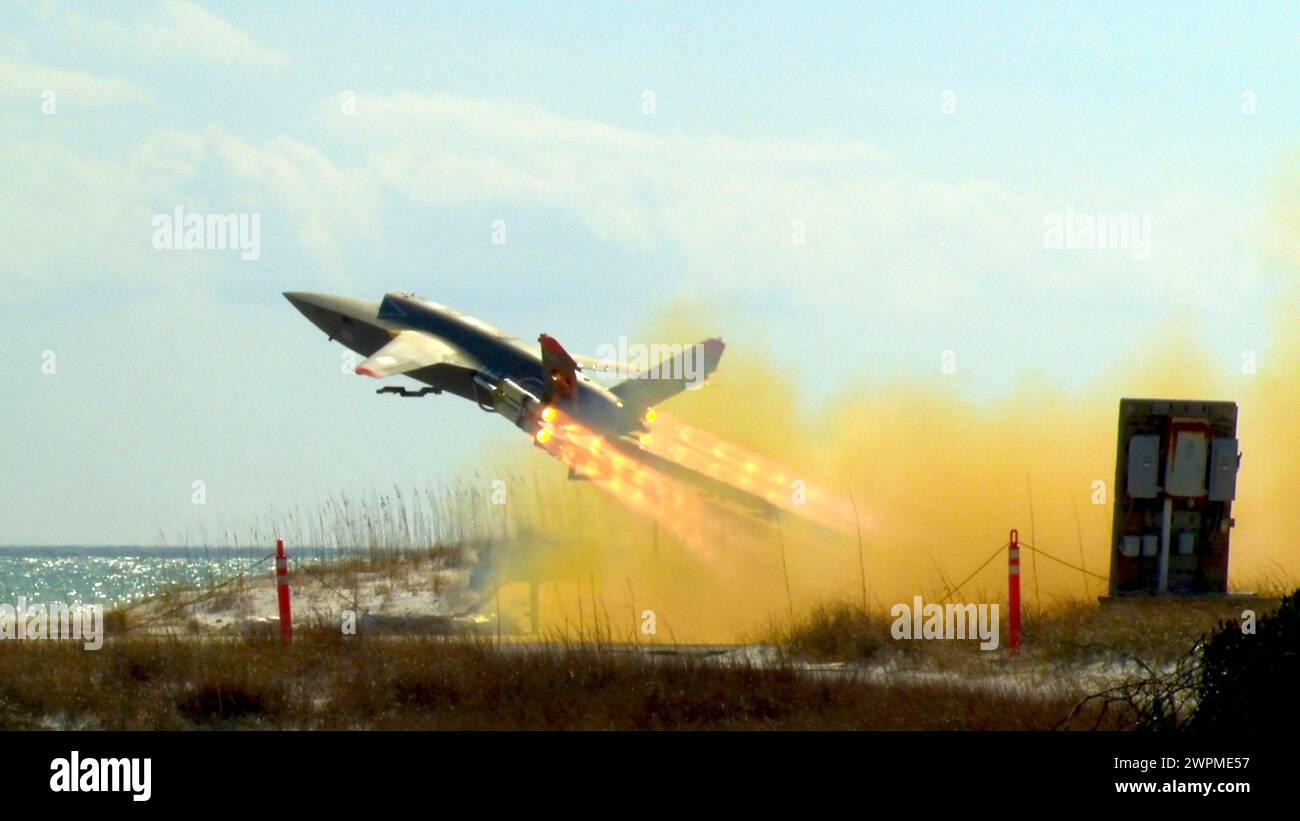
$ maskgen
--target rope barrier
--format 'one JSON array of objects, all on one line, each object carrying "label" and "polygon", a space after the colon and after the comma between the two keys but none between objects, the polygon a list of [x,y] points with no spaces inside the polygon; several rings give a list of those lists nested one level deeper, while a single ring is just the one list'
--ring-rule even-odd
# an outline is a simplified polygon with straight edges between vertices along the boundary
[{"label": "rope barrier", "polygon": [[1035,553],[1043,556],[1046,558],[1059,563],[1074,570],[1104,581],[1109,581],[1109,577],[1088,570],[1082,567],[1074,565],[1067,561],[1063,560],[1037,548],[1031,544],[1021,541],[1020,546],[1028,548]]},{"label": "rope barrier", "polygon": [[946,602],[961,589],[964,585],[970,581],[1001,553],[1004,549],[1008,547],[1009,543],[1005,543],[1000,546],[973,572],[960,583],[947,592],[943,597],[942,601]]},{"label": "rope barrier", "polygon": [[261,559],[245,568],[237,574],[190,601],[184,602],[165,612],[138,624],[129,626],[125,632],[129,632],[143,628],[156,623],[186,608],[199,603],[211,597],[228,585],[242,578],[252,570],[275,557],[274,554],[269,554]]},{"label": "rope barrier", "polygon": [[[1109,577],[1088,570],[1061,559],[1026,542],[1020,540],[1019,545],[1041,555],[1045,558],[1063,565],[1069,568],[1104,581],[1109,581]],[[1002,551],[1008,547],[1010,543],[1005,543],[1000,546],[974,571],[961,582],[947,591],[941,600],[946,602],[992,562]]]},{"label": "rope barrier", "polygon": [[298,568],[320,584],[351,605],[353,610],[363,613],[368,611],[364,610],[360,607],[358,602],[335,588],[318,575],[300,560],[295,557],[290,557],[290,560],[296,564]]}]

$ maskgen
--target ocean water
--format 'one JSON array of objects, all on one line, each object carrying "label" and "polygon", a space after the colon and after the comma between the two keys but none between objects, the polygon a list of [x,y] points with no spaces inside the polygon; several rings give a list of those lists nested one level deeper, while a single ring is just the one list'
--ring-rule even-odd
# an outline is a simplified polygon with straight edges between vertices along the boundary
[{"label": "ocean water", "polygon": [[[170,586],[203,587],[219,583],[243,572],[274,551],[266,548],[73,547],[37,547],[3,546],[0,550],[0,603],[15,603],[20,595],[32,603],[100,604],[112,607],[150,596]],[[264,574],[269,580],[274,572],[274,561],[268,560],[251,571],[253,575]],[[315,563],[326,559],[320,551],[303,551],[299,557],[304,563]]]}]

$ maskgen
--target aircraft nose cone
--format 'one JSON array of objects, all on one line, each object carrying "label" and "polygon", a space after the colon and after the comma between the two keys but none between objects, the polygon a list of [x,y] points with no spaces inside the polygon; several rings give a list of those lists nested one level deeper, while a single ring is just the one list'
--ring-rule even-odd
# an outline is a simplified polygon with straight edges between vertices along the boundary
[{"label": "aircraft nose cone", "polygon": [[311,303],[310,299],[311,295],[305,292],[284,292],[283,295],[295,308],[305,313],[307,308]]},{"label": "aircraft nose cone", "polygon": [[323,315],[332,309],[338,311],[337,307],[331,303],[332,298],[327,295],[307,292],[284,292],[283,296],[298,310],[305,316],[315,322]]},{"label": "aircraft nose cone", "polygon": [[378,304],[355,298],[320,293],[300,292],[282,292],[285,298],[310,321],[332,338],[348,339],[359,326],[377,326]]},{"label": "aircraft nose cone", "polygon": [[284,292],[283,296],[306,318],[332,336],[335,335],[331,320],[337,319],[331,316],[330,307],[328,303],[328,297],[324,295],[305,292]]}]

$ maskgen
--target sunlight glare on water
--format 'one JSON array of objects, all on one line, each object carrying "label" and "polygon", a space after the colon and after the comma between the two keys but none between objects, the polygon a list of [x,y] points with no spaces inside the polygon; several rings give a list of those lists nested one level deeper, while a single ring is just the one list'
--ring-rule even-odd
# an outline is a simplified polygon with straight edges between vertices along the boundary
[{"label": "sunlight glare on water", "polygon": [[[263,548],[212,548],[208,549],[141,547],[7,547],[0,547],[0,602],[13,603],[21,596],[30,602],[94,603],[115,606],[142,599],[172,586],[199,587],[223,581],[246,569],[271,552]],[[303,555],[303,561],[313,561],[316,557]]]}]

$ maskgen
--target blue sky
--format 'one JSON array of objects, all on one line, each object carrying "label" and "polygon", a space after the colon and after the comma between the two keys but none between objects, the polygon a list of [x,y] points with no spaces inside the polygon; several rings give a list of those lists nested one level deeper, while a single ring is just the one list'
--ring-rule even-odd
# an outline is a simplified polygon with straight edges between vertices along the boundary
[{"label": "blue sky", "polygon": [[[647,332],[686,305],[732,344],[730,357],[760,354],[793,373],[809,404],[827,399],[845,379],[871,386],[936,373],[946,349],[962,364],[952,388],[982,399],[1002,395],[1030,373],[1075,390],[1147,347],[1175,317],[1227,368],[1273,335],[1267,309],[1295,277],[1280,264],[1271,218],[1283,172],[1295,163],[1300,105],[1300,18],[1285,4],[1143,4],[769,4],[700,9],[698,4],[426,4],[168,3],[13,2],[0,9],[0,240],[3,414],[0,543],[154,543],[158,533],[219,527],[340,489],[371,490],[456,475],[511,440],[511,429],[463,404],[381,400],[280,297],[281,290],[323,290],[378,298],[385,290],[412,290],[490,320],[524,339],[547,330],[577,352]],[[191,211],[259,213],[263,232],[257,261],[224,251],[159,251],[150,246],[151,217],[180,205]],[[1119,251],[1063,252],[1043,248],[1043,217],[1064,210],[1151,215],[1150,259]],[[207,482],[208,505],[191,504],[193,479]],[[495,220],[508,228],[504,246],[489,241]],[[57,373],[41,373],[44,351],[56,353]]]}]

